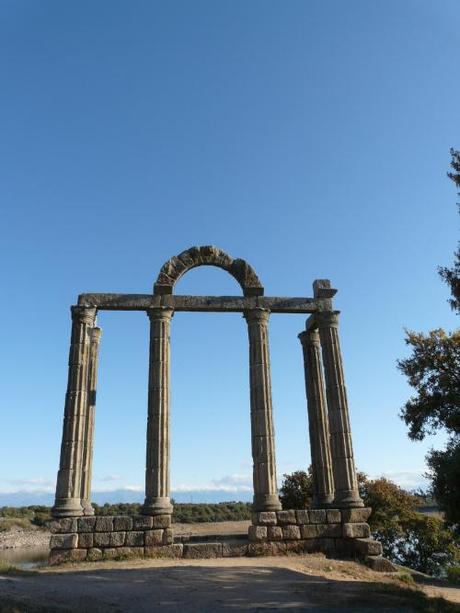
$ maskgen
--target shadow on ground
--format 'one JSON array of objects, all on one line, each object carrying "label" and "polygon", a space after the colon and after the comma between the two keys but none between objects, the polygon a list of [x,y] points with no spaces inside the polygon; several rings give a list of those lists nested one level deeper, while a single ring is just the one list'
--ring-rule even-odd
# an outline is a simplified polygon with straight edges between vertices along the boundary
[{"label": "shadow on ground", "polygon": [[222,568],[207,566],[179,566],[173,567],[122,569],[98,569],[47,573],[8,575],[0,577],[0,613],[36,613],[61,611],[96,612],[145,612],[161,610],[166,612],[263,611],[325,611],[336,612],[407,611],[458,611],[443,601],[430,600],[420,593],[386,584],[357,581],[338,581],[281,568],[254,567]]}]

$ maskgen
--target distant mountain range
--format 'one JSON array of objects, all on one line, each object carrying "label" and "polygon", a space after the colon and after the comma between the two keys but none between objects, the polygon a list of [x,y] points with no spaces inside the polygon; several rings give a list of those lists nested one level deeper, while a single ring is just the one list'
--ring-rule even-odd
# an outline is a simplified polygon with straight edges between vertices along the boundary
[{"label": "distant mountain range", "polygon": [[[172,498],[179,503],[214,503],[234,501],[248,502],[252,502],[252,493],[247,491],[207,490],[194,490],[185,492],[172,492]],[[46,491],[18,491],[9,493],[0,493],[0,506],[12,506],[16,507],[34,505],[41,505],[52,506],[54,503],[54,494]],[[137,502],[142,503],[144,500],[144,492],[127,489],[118,489],[116,490],[101,492],[93,492],[92,497],[92,501],[100,505],[107,503],[111,504],[122,503],[132,503]]]}]

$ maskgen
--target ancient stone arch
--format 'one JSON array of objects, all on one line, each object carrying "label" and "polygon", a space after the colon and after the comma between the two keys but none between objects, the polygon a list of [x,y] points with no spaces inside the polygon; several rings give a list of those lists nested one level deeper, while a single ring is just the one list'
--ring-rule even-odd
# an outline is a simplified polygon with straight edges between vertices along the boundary
[{"label": "ancient stone arch", "polygon": [[[278,541],[287,545],[293,540],[307,550],[317,549],[329,551],[332,546],[337,553],[349,551],[351,539],[357,552],[375,553],[378,547],[359,544],[359,538],[370,536],[366,521],[371,509],[364,509],[358,490],[338,330],[338,311],[333,310],[332,298],[336,292],[327,279],[313,282],[313,298],[264,297],[264,288],[252,267],[244,260],[232,258],[219,248],[212,246],[193,247],[170,259],[161,269],[152,294],[80,294],[77,305],[71,307],[72,329],[60,462],[53,515],[56,519],[55,532],[68,534],[53,536],[52,548],[59,560],[60,550],[81,551],[66,559],[92,558],[102,548],[130,547],[147,552],[153,547],[172,546],[169,464],[170,460],[169,402],[170,326],[174,311],[242,312],[248,326],[251,427],[254,489],[253,524],[249,530],[249,541],[267,545]],[[150,319],[150,341],[145,498],[141,518],[95,518],[90,499],[98,349],[102,331],[96,325],[96,313],[101,310],[144,310]],[[309,313],[304,331],[299,334],[303,350],[314,489],[313,509],[301,511],[282,510],[277,490],[273,413],[271,391],[268,326],[270,313]],[[229,272],[240,284],[244,296],[173,296],[174,285],[188,270],[201,265],[217,266]]]}]

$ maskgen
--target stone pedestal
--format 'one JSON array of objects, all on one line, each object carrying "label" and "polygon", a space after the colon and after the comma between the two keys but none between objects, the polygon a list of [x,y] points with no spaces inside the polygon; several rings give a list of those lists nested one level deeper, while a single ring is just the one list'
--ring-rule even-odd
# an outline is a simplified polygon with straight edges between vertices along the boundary
[{"label": "stone pedestal", "polygon": [[66,395],[60,461],[60,466],[57,478],[56,497],[52,513],[53,517],[65,517],[78,516],[84,514],[81,502],[82,494],[82,470],[88,398],[88,378],[92,330],[95,322],[96,308],[73,306],[71,310],[72,316],[72,327],[67,390]]},{"label": "stone pedestal", "polygon": [[270,364],[268,338],[268,325],[269,311],[261,308],[254,308],[243,313],[248,325],[250,368],[250,395],[254,496],[254,511],[275,511],[281,509],[277,488],[271,389]]},{"label": "stone pedestal", "polygon": [[169,407],[170,401],[170,322],[173,315],[173,309],[164,307],[148,309],[148,315],[150,319],[150,352],[148,404],[147,443],[146,476],[146,498],[141,512],[146,515],[156,515],[171,514],[173,510],[170,500],[170,478],[169,471],[170,449],[170,411]]},{"label": "stone pedestal", "polygon": [[97,375],[99,345],[102,332],[100,328],[94,327],[91,332],[88,374],[88,391],[87,412],[85,420],[85,427],[82,471],[81,502],[84,515],[94,515],[94,510],[91,504],[90,498],[91,492],[92,466],[94,434],[95,409],[96,405]]},{"label": "stone pedestal", "polygon": [[327,413],[321,357],[320,337],[317,329],[308,328],[298,336],[303,348],[309,431],[313,480],[313,506],[318,508],[330,506],[334,499],[334,488]]},{"label": "stone pedestal", "polygon": [[325,311],[316,313],[315,320],[318,326],[321,343],[325,378],[328,410],[335,495],[334,506],[341,508],[354,507],[363,507],[363,502],[359,494],[354,460],[347,398],[338,333],[338,312]]}]

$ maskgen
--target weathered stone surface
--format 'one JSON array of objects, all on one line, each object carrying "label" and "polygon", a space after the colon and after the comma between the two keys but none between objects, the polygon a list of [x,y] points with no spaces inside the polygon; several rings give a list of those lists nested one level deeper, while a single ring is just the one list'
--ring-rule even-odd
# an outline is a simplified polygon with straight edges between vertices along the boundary
[{"label": "weathered stone surface", "polygon": [[366,523],[345,523],[342,525],[343,531],[343,538],[370,538],[370,526]]},{"label": "weathered stone surface", "polygon": [[50,549],[73,549],[77,547],[78,541],[78,536],[75,532],[74,534],[55,534],[51,536],[50,543]]},{"label": "weathered stone surface", "polygon": [[51,521],[47,524],[49,529],[52,534],[65,533],[73,533],[77,532],[77,518],[62,518],[57,520]]},{"label": "weathered stone surface", "polygon": [[132,530],[133,526],[133,522],[132,517],[128,516],[115,516],[113,519],[113,531],[128,531]]},{"label": "weathered stone surface", "polygon": [[173,544],[174,537],[173,536],[173,532],[171,528],[167,528],[163,530],[163,540],[162,538],[163,545],[169,545]]},{"label": "weathered stone surface", "polygon": [[127,546],[115,549],[116,553],[116,559],[121,559],[142,558],[144,555],[144,547],[125,547]]},{"label": "weathered stone surface", "polygon": [[295,553],[299,554],[312,552],[314,549],[311,545],[316,542],[313,540],[308,541],[306,540],[293,540],[285,542],[286,553]]},{"label": "weathered stone surface", "polygon": [[102,551],[101,549],[97,548],[90,548],[92,549],[88,549],[87,558],[88,561],[96,561],[101,560],[103,556]]},{"label": "weathered stone surface", "polygon": [[52,566],[70,562],[77,562],[84,561],[87,556],[87,549],[52,549],[49,556],[49,564]]},{"label": "weathered stone surface", "polygon": [[125,542],[125,537],[126,533],[123,531],[116,531],[118,532],[114,532],[110,533],[110,547],[120,547],[124,546]]},{"label": "weathered stone surface", "polygon": [[308,525],[301,525],[300,527],[302,539],[312,539],[317,537],[318,535],[318,525],[316,524],[309,524],[311,525],[306,524]]},{"label": "weathered stone surface", "polygon": [[164,529],[157,529],[155,530],[149,530],[145,532],[145,547],[159,546],[163,544],[163,535]]},{"label": "weathered stone surface", "polygon": [[309,514],[307,510],[303,509],[301,510],[296,510],[296,518],[297,522],[296,523],[300,525],[303,524],[309,524],[310,522]]},{"label": "weathered stone surface", "polygon": [[183,558],[189,559],[212,558],[218,558],[223,556],[223,550],[222,543],[188,543],[183,545]]},{"label": "weathered stone surface", "polygon": [[77,520],[77,524],[78,532],[93,532],[95,528],[96,521],[96,517],[79,517]]},{"label": "weathered stone surface", "polygon": [[183,555],[183,544],[172,544],[174,545],[161,546],[145,547],[144,552],[145,557],[152,558],[181,558]]},{"label": "weathered stone surface", "polygon": [[283,528],[280,526],[268,526],[267,529],[267,537],[269,541],[273,541],[282,540],[283,536]]},{"label": "weathered stone surface", "polygon": [[222,553],[223,557],[242,557],[247,555],[248,549],[248,544],[240,543],[223,542],[222,549]]},{"label": "weathered stone surface", "polygon": [[283,534],[283,539],[288,540],[298,540],[301,538],[301,534],[299,526],[295,525],[287,525],[282,528]]},{"label": "weathered stone surface", "polygon": [[117,559],[120,554],[120,549],[118,548],[113,548],[107,547],[102,550],[104,560],[110,560]]},{"label": "weathered stone surface", "polygon": [[78,547],[80,548],[84,548],[88,549],[93,548],[94,540],[94,538],[93,533],[80,533],[78,536]]},{"label": "weathered stone surface", "polygon": [[327,519],[327,523],[341,523],[342,521],[341,511],[338,509],[327,509],[326,512]]},{"label": "weathered stone surface", "polygon": [[249,526],[248,532],[248,536],[250,541],[262,541],[267,539],[267,527],[265,526]]},{"label": "weathered stone surface", "polygon": [[132,531],[126,533],[125,545],[128,547],[144,547],[144,531]]},{"label": "weathered stone surface", "polygon": [[96,548],[102,548],[109,547],[110,545],[110,539],[111,533],[109,532],[95,532],[93,541]]},{"label": "weathered stone surface", "polygon": [[377,556],[382,554],[382,547],[380,542],[376,541],[371,538],[367,538],[365,539],[355,539],[353,542],[355,552],[362,556]]},{"label": "weathered stone surface", "polygon": [[334,554],[336,551],[336,540],[338,539],[330,538],[320,538],[315,542],[317,542],[319,546],[319,550],[327,554]]},{"label": "weathered stone surface", "polygon": [[313,524],[322,524],[326,523],[327,520],[326,511],[325,509],[311,509],[309,512],[310,522]]},{"label": "weathered stone surface", "polygon": [[317,524],[318,536],[323,537],[340,538],[342,535],[342,524]]},{"label": "weathered stone surface", "polygon": [[113,517],[109,516],[100,516],[96,518],[96,522],[95,531],[98,532],[109,532],[113,530]]},{"label": "weathered stone surface", "polygon": [[277,541],[275,542],[253,542],[248,544],[248,556],[252,557],[259,556],[271,556],[282,555],[286,553],[286,543],[282,541]]},{"label": "weathered stone surface", "polygon": [[370,515],[372,511],[372,509],[368,507],[364,508],[341,509],[342,521],[344,523],[359,523],[366,522]]},{"label": "weathered stone surface", "polygon": [[380,556],[366,556],[364,560],[365,564],[373,570],[377,572],[396,572],[397,568],[387,559]]},{"label": "weathered stone surface", "polygon": [[169,528],[171,525],[171,515],[169,514],[164,514],[160,515],[157,515],[153,516],[152,521],[153,519],[153,527],[154,529],[161,528]]},{"label": "weathered stone surface", "polygon": [[295,510],[285,510],[283,511],[279,511],[276,513],[277,521],[278,525],[294,525],[297,523],[296,514]]},{"label": "weathered stone surface", "polygon": [[153,525],[153,517],[145,515],[140,516],[135,516],[131,519],[133,519],[133,530],[137,531],[142,530],[148,530],[152,529]]},{"label": "weathered stone surface", "polygon": [[266,526],[273,525],[277,525],[277,517],[275,512],[269,512],[265,512],[253,513],[253,524],[256,525]]}]

